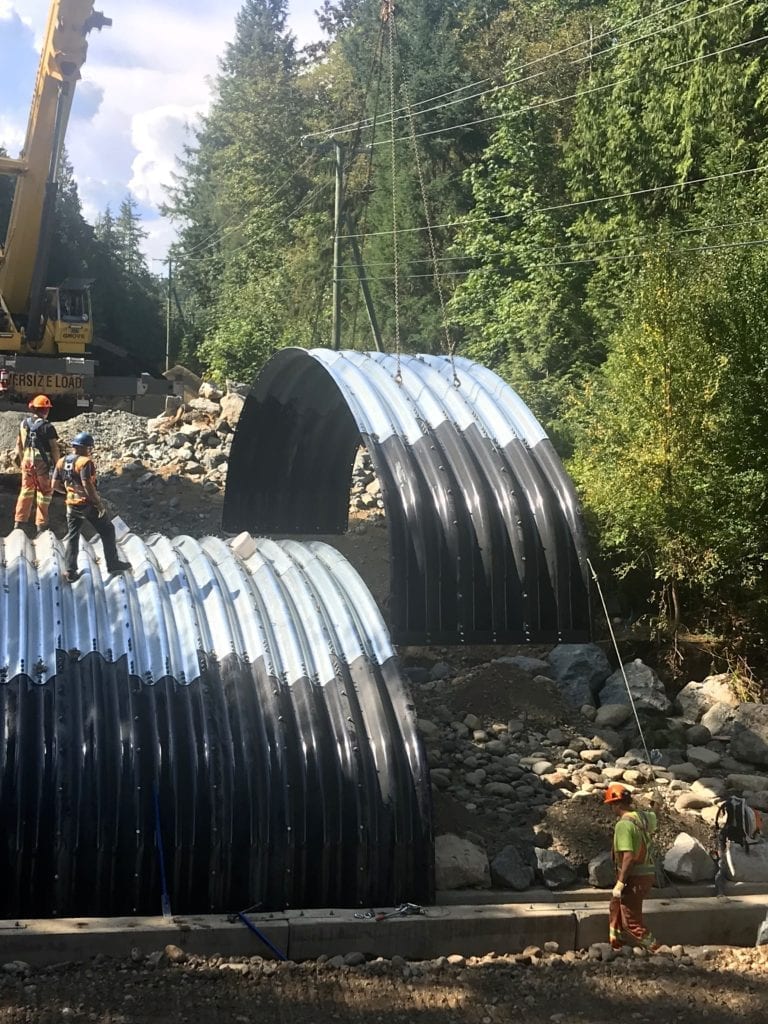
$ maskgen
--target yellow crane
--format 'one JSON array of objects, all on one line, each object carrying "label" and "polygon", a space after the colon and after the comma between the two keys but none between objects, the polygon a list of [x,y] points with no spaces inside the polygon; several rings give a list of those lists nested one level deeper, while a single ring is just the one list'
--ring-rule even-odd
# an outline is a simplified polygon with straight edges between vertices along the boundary
[{"label": "yellow crane", "polygon": [[[64,358],[44,369],[40,361],[27,374],[53,375],[51,391],[67,390],[65,377],[84,376],[67,372],[81,368],[65,357],[83,358],[93,337],[89,288],[87,282],[65,282],[62,287],[46,288],[46,277],[54,218],[60,160],[75,89],[86,59],[88,33],[112,24],[101,12],[95,11],[92,0],[52,0],[30,113],[24,149],[18,160],[0,156],[0,173],[15,175],[17,180],[5,244],[0,250],[0,352]],[[47,390],[33,386],[28,390]]]},{"label": "yellow crane", "polygon": [[[75,89],[87,56],[89,34],[113,23],[94,7],[93,0],[51,0],[24,146],[19,159],[0,157],[0,174],[16,176],[16,184],[5,244],[0,247],[0,397],[24,399],[41,392],[61,396],[57,405],[91,406],[94,398],[130,398],[176,393],[179,386],[146,374],[108,377],[96,375],[96,362],[87,354],[94,337],[89,280],[66,280],[56,287],[47,287],[47,273],[54,222],[60,162]],[[120,354],[119,348],[102,341],[102,348]]]},{"label": "yellow crane", "polygon": [[0,173],[16,175],[16,185],[5,244],[0,251],[0,326],[0,349],[5,352],[35,352],[41,355],[83,355],[93,336],[88,285],[46,289],[45,284],[61,154],[76,88],[88,49],[87,33],[113,24],[112,20],[93,8],[92,0],[53,0],[50,7],[23,153],[17,160],[0,156]]}]

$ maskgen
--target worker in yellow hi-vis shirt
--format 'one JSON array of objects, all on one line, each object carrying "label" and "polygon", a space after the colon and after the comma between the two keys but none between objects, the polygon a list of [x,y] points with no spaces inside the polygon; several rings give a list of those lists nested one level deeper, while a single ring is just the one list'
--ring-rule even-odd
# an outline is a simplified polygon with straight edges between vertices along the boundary
[{"label": "worker in yellow hi-vis shirt", "polygon": [[613,846],[613,858],[617,876],[609,908],[609,935],[611,946],[617,950],[629,942],[651,950],[658,948],[658,943],[643,921],[643,902],[656,881],[650,836],[658,826],[655,812],[635,810],[632,805],[632,795],[628,788],[618,783],[612,783],[605,790],[604,802],[619,816],[614,829]]}]

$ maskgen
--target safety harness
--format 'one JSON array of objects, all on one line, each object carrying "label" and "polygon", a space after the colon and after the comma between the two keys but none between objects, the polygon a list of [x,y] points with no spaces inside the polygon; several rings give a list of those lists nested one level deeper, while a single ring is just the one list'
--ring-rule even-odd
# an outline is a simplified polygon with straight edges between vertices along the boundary
[{"label": "safety harness", "polygon": [[25,432],[23,445],[25,453],[30,451],[41,456],[47,466],[50,466],[51,458],[50,441],[47,432],[44,428],[48,425],[47,420],[41,417],[29,417],[22,421],[21,429]]}]

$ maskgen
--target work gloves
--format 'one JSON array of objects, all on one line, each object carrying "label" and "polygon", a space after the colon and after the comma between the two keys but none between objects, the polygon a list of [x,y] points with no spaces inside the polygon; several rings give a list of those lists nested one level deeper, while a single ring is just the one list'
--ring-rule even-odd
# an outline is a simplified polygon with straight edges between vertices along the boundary
[{"label": "work gloves", "polygon": [[617,881],[612,890],[612,898],[616,899],[620,899],[622,895],[625,888],[625,883],[621,881]]}]

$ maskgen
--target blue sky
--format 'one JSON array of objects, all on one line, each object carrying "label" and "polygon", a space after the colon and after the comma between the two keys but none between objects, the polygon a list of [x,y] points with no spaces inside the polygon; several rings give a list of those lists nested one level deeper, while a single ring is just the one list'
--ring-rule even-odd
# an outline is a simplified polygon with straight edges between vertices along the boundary
[{"label": "blue sky", "polygon": [[[210,78],[216,73],[218,58],[234,33],[234,20],[243,0],[123,0],[100,0],[95,6],[113,19],[113,27],[90,35],[88,60],[78,89],[67,135],[67,147],[72,160],[86,217],[91,221],[109,204],[115,209],[129,190],[139,203],[149,235],[146,248],[150,258],[162,258],[173,235],[171,226],[158,215],[157,208],[186,136],[187,126],[208,107]],[[0,143],[15,157],[23,144],[31,96],[39,58],[39,48],[48,13],[49,0],[0,0],[0,52],[3,64],[3,86],[0,92]],[[301,44],[320,37],[314,11],[320,0],[289,0],[291,26]]]}]

